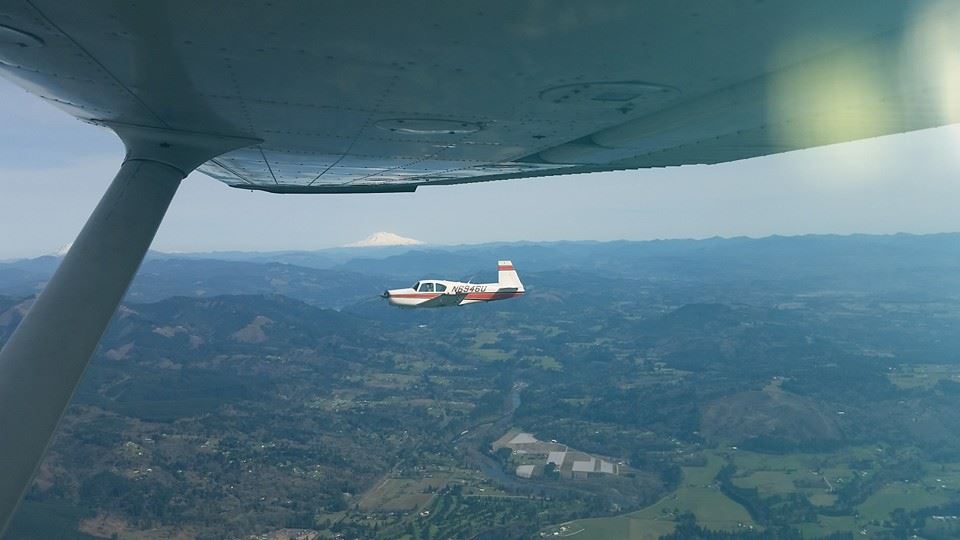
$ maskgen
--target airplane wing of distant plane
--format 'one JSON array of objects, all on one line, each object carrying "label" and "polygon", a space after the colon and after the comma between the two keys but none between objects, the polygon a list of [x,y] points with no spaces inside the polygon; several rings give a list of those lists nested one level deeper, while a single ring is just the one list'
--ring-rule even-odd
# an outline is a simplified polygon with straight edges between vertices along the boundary
[{"label": "airplane wing of distant plane", "polygon": [[153,2],[25,0],[0,0],[0,74],[83,121],[113,129],[125,143],[128,153],[115,180],[49,284],[0,355],[0,528],[15,507],[95,346],[135,272],[182,178],[197,169],[231,186],[282,193],[357,193],[414,191],[417,187],[591,172],[716,163],[943,125],[960,120],[960,37],[956,2],[934,0],[758,1],[657,0],[445,2],[441,1],[221,2],[206,0]]},{"label": "airplane wing of distant plane", "polygon": [[438,296],[420,304],[419,307],[455,306],[461,303],[466,298],[467,294],[443,294]]}]

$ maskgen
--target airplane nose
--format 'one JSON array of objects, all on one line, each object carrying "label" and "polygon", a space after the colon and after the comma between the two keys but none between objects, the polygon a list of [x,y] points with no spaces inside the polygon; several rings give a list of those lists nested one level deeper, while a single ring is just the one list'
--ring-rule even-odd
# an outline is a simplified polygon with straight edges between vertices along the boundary
[{"label": "airplane nose", "polygon": [[382,298],[388,299],[390,296],[389,290],[385,290],[380,296]]}]

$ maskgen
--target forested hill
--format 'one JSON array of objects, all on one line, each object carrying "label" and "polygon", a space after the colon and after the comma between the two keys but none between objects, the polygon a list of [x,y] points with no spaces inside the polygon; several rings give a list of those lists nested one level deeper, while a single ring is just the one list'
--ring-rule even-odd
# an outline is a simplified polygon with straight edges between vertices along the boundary
[{"label": "forested hill", "polygon": [[[960,500],[960,235],[902,235],[481,246],[382,252],[363,250],[316,254],[230,254],[230,260],[154,255],[108,329],[7,540],[31,538],[288,538],[530,538],[583,528],[580,538],[619,539],[633,530],[681,535],[793,538],[907,537],[956,538],[960,533]],[[423,275],[495,279],[495,261],[513,258],[529,291],[520,299],[447,309],[400,311],[376,296],[385,286],[402,286]],[[8,262],[0,267],[0,344],[7,339],[57,260]],[[493,442],[522,432],[617,466],[618,474],[581,477],[544,465],[545,456],[492,449]],[[531,478],[516,477],[521,466],[532,467]]]}]

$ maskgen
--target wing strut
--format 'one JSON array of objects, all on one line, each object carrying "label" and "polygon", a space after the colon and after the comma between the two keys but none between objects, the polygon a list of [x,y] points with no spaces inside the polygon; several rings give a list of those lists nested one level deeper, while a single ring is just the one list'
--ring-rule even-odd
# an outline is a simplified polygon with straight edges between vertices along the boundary
[{"label": "wing strut", "polygon": [[127,146],[127,156],[115,178],[51,279],[0,353],[0,532],[1,536],[41,460],[51,438],[92,354],[136,272],[182,179],[200,163],[230,149],[251,144],[249,139],[208,137],[157,130],[111,126],[120,134]]}]

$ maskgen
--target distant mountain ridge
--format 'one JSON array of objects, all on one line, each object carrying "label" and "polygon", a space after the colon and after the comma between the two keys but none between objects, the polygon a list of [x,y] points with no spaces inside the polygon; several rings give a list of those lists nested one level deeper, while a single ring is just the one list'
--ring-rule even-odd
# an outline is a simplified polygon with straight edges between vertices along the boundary
[{"label": "distant mountain ridge", "polygon": [[[343,270],[313,268],[275,262],[228,261],[212,259],[172,258],[151,258],[142,265],[126,296],[126,302],[154,302],[177,296],[206,298],[223,295],[285,295],[316,306],[331,308],[340,308],[378,294],[388,282],[385,278]],[[0,295],[27,296],[38,293],[59,265],[59,258],[48,256],[16,263],[0,264]]]},{"label": "distant mountain ridge", "polygon": [[[785,237],[636,241],[594,242],[525,242],[451,246],[400,246],[326,249],[317,251],[237,252],[190,254],[150,253],[131,289],[127,300],[147,303],[172,296],[208,297],[224,294],[286,294],[321,307],[340,308],[370,299],[387,287],[429,277],[480,281],[494,281],[496,260],[512,259],[522,275],[557,272],[571,276],[585,272],[608,278],[665,282],[740,281],[750,278],[761,282],[788,281],[797,287],[813,290],[875,291],[880,289],[922,291],[960,291],[960,233],[923,235],[816,235]],[[0,295],[27,296],[38,292],[59,264],[59,257],[45,257],[0,263]],[[912,280],[899,279],[906,273]]]}]

